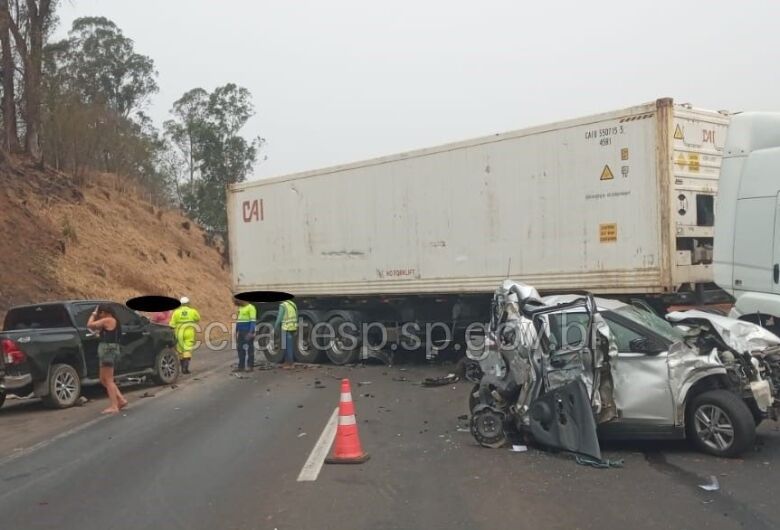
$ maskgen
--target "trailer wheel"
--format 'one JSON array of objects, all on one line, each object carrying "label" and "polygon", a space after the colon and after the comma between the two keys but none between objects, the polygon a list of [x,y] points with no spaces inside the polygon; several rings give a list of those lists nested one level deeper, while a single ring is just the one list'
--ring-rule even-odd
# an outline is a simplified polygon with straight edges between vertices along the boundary
[{"label": "trailer wheel", "polygon": [[323,351],[317,348],[312,338],[312,331],[316,323],[313,318],[305,314],[301,314],[299,318],[299,325],[297,334],[298,340],[297,348],[294,353],[294,357],[297,362],[306,363],[317,363],[323,358]]},{"label": "trailer wheel", "polygon": [[275,314],[272,314],[274,320],[262,321],[256,325],[256,333],[258,350],[263,353],[267,361],[274,363],[281,363],[284,359],[284,351],[281,347],[281,334],[274,331]]},{"label": "trailer wheel", "polygon": [[340,315],[334,315],[327,321],[330,327],[333,331],[335,335],[329,343],[326,352],[327,356],[333,364],[341,365],[354,363],[358,358],[360,350],[360,343],[359,328],[354,321],[348,320]]}]

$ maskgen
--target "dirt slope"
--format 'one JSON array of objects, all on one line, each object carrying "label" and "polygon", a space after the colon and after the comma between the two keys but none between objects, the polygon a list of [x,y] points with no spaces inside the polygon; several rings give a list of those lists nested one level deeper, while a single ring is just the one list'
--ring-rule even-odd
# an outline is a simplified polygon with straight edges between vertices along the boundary
[{"label": "dirt slope", "polygon": [[0,167],[0,318],[11,305],[61,299],[104,298],[120,301],[143,294],[162,294],[177,297],[188,295],[201,313],[204,321],[229,320],[232,309],[228,268],[223,266],[219,249],[206,243],[203,230],[174,210],[157,208],[141,198],[137,191],[123,187],[121,180],[109,175],[92,176],[78,186],[69,176],[48,169],[40,171],[24,160],[15,160]]}]

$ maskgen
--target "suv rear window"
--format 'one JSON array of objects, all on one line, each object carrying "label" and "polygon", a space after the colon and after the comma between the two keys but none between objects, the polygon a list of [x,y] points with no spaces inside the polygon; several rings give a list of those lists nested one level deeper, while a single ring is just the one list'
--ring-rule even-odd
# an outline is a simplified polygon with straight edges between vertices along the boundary
[{"label": "suv rear window", "polygon": [[62,328],[66,328],[73,327],[68,313],[64,305],[54,305],[27,306],[19,308],[11,309],[6,316],[4,324],[4,330],[9,331],[16,330]]}]

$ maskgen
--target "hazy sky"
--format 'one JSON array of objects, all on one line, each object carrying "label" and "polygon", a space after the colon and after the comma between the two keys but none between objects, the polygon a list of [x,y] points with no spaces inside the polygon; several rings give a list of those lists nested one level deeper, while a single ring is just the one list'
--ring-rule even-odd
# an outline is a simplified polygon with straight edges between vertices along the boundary
[{"label": "hazy sky", "polygon": [[136,44],[137,50],[155,59],[161,89],[148,111],[159,124],[168,117],[169,106],[185,91],[197,86],[209,89],[231,81],[251,89],[258,112],[245,132],[265,136],[267,161],[256,166],[255,177],[260,178],[372,157],[619,108],[667,96],[705,108],[736,110],[780,110],[780,0],[707,1],[604,1],[396,0],[390,3],[367,0],[64,0],[60,11],[62,35],[76,16],[101,15],[113,19]]}]

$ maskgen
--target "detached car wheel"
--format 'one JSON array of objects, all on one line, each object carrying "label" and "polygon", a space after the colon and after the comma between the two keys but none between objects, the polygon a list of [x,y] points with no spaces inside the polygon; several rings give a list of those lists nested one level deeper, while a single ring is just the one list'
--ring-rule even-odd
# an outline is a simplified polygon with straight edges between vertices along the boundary
[{"label": "detached car wheel", "polygon": [[49,392],[47,396],[42,397],[43,404],[51,408],[67,408],[73,406],[81,394],[81,384],[79,376],[77,372],[72,366],[65,364],[56,364],[51,367],[49,376],[48,387]]},{"label": "detached car wheel", "polygon": [[491,448],[499,448],[507,444],[508,438],[504,423],[506,418],[502,413],[487,406],[483,406],[472,413],[470,428],[472,434],[475,439],[481,446]]},{"label": "detached car wheel", "polygon": [[756,427],[753,415],[748,407],[740,397],[727,390],[715,390],[705,392],[695,397],[689,407],[686,422],[686,428],[687,436],[699,450],[712,455],[723,457],[735,457],[746,451],[754,444],[756,433]]},{"label": "detached car wheel", "polygon": [[158,354],[155,361],[155,370],[153,379],[157,385],[167,385],[176,382],[181,372],[180,363],[177,353],[172,349],[165,349]]}]

